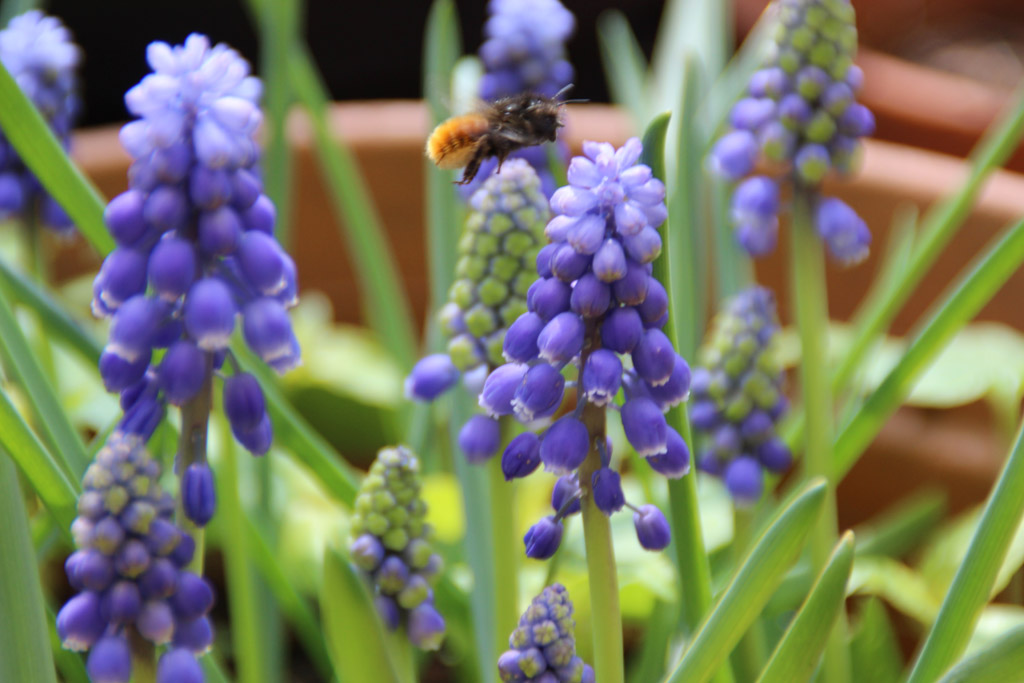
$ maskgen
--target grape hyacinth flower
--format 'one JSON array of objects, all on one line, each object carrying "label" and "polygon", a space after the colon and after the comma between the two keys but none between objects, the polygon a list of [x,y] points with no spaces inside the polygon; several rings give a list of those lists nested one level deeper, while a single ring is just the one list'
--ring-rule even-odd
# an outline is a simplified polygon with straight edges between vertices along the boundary
[{"label": "grape hyacinth flower", "polygon": [[[70,133],[80,109],[78,96],[77,69],[81,60],[81,51],[72,41],[71,34],[61,21],[38,10],[31,10],[11,19],[7,27],[0,31],[0,60],[27,97],[31,100],[66,150],[70,145]],[[69,233],[73,227],[71,220],[28,169],[0,130],[0,220],[12,217],[38,221],[59,234]]]},{"label": "grape hyacinth flower", "polygon": [[113,683],[127,683],[131,678],[130,628],[155,646],[168,646],[158,665],[157,683],[204,680],[197,657],[210,649],[213,633],[208,614],[215,596],[208,582],[186,569],[196,548],[192,538],[172,522],[174,500],[158,486],[159,465],[152,459],[137,436],[115,431],[85,473],[76,518],[71,528],[77,550],[65,561],[68,582],[79,592],[65,604],[56,617],[57,632],[65,648],[88,652],[87,669],[92,680]]},{"label": "grape hyacinth flower", "polygon": [[707,435],[707,446],[697,461],[702,470],[722,478],[737,504],[751,504],[759,499],[763,489],[763,471],[778,473],[787,469],[791,461],[791,453],[776,432],[776,425],[786,411],[787,401],[782,392],[783,373],[771,347],[779,328],[773,293],[761,287],[752,287],[733,298],[715,318],[711,332],[701,352],[700,365],[693,373],[691,419],[694,429]]},{"label": "grape hyacinth flower", "polygon": [[[853,64],[857,43],[854,9],[849,0],[776,0],[778,24],[773,50],[763,68],[752,75],[745,97],[736,102],[730,113],[730,129],[714,146],[708,159],[711,171],[724,178],[739,182],[732,195],[731,216],[738,241],[754,258],[772,252],[776,246],[780,210],[780,183],[811,194],[814,227],[835,260],[853,265],[867,257],[871,235],[865,222],[841,199],[821,197],[820,184],[830,170],[847,175],[851,170],[859,139],[874,132],[874,117],[869,109],[855,100],[864,78],[861,69]],[[753,173],[759,156],[782,171],[781,178]]]},{"label": "grape hyacinth flower", "polygon": [[[251,75],[247,61],[223,43],[212,47],[205,36],[193,34],[179,47],[156,41],[147,48],[147,59],[154,72],[125,94],[126,107],[139,118],[121,128],[120,140],[134,160],[129,170],[129,189],[109,202],[104,219],[118,246],[107,256],[94,282],[93,312],[112,319],[108,341],[99,363],[106,389],[120,393],[124,416],[120,429],[148,438],[159,423],[167,403],[183,408],[183,431],[182,466],[189,475],[192,459],[205,460],[203,446],[213,375],[229,354],[227,347],[237,325],[252,352],[282,374],[300,362],[300,351],[286,310],[297,303],[296,266],[273,237],[275,208],[263,191],[256,134],[261,120],[259,80]],[[260,386],[253,376],[240,372],[232,356],[233,375],[224,382],[223,403],[234,437],[253,454],[263,455],[271,446],[272,430]],[[189,492],[213,491],[209,468],[191,475]],[[201,524],[212,512],[209,499],[196,500],[194,523]]]},{"label": "grape hyacinth flower", "polygon": [[[469,390],[476,394],[488,372],[504,362],[503,349],[507,332],[513,323],[521,327],[520,316],[527,311],[526,295],[534,280],[535,264],[544,241],[544,226],[550,215],[546,198],[540,193],[540,182],[534,169],[523,160],[509,160],[501,172],[488,178],[474,194],[469,203],[471,210],[458,245],[459,256],[448,302],[439,313],[439,322],[448,339],[447,352],[428,356],[420,360],[406,380],[406,396],[419,400],[432,400],[454,385],[461,374]],[[496,454],[498,426],[495,421],[478,416],[466,424],[459,444],[479,446],[463,452],[473,461],[485,460]]]},{"label": "grape hyacinth flower", "polygon": [[[481,79],[479,94],[482,100],[490,102],[505,97],[528,93],[552,97],[571,84],[574,71],[567,58],[565,44],[575,30],[575,17],[557,0],[491,0],[488,5],[489,15],[484,27],[485,39],[478,52],[485,71]],[[549,198],[557,186],[549,164],[546,145],[520,149],[510,156],[527,160],[539,174],[543,194]],[[496,159],[488,159],[481,166],[477,178],[486,179],[497,167]],[[560,140],[556,145],[560,159],[568,160],[568,147]],[[471,197],[480,183],[475,181],[461,190],[464,197]]]},{"label": "grape hyacinth flower", "polygon": [[518,626],[509,638],[509,649],[498,658],[498,667],[500,679],[507,682],[540,681],[547,683],[593,683],[595,677],[593,669],[576,654],[573,613],[573,605],[564,586],[555,584],[545,588],[540,595],[536,596],[521,617]]},{"label": "grape hyacinth flower", "polygon": [[427,509],[420,495],[420,465],[415,455],[403,446],[381,449],[361,486],[355,502],[352,523],[353,540],[349,548],[352,562],[364,572],[372,582],[377,608],[383,622],[390,630],[396,630],[404,622],[407,635],[412,644],[423,650],[437,650],[445,635],[445,621],[435,608],[431,584],[440,572],[441,558],[430,545],[431,527],[424,521]]},{"label": "grape hyacinth flower", "polygon": [[[665,187],[639,159],[643,147],[635,137],[617,151],[608,143],[584,142],[585,156],[573,158],[568,171],[569,185],[556,191],[550,203],[555,214],[545,229],[550,242],[537,256],[537,278],[527,293],[527,311],[507,330],[503,352],[508,363],[493,370],[483,385],[479,401],[492,416],[511,415],[527,426],[544,428],[539,437],[518,437],[509,444],[501,462],[507,478],[529,475],[542,463],[546,470],[561,476],[553,497],[553,513],[531,528],[524,539],[528,556],[544,560],[554,554],[561,539],[563,518],[580,510],[580,497],[591,494],[598,508],[608,516],[626,506],[634,511],[638,537],[646,549],[659,550],[668,545],[667,523],[660,534],[662,515],[652,506],[636,508],[625,501],[618,473],[611,467],[611,449],[601,429],[590,430],[583,414],[588,407],[598,415],[607,408],[619,409],[627,441],[656,471],[673,479],[689,470],[689,449],[679,434],[666,424],[665,411],[688,398],[691,371],[661,330],[667,319],[667,297],[664,288],[651,274],[651,264],[661,251],[661,239],[657,230],[666,218]],[[575,388],[576,410],[555,420],[566,387]],[[600,468],[580,469],[592,450],[600,454]]]}]

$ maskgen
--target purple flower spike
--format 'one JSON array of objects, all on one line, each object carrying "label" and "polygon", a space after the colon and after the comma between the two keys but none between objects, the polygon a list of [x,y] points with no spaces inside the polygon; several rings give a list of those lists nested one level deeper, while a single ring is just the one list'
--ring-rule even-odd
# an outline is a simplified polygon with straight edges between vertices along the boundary
[{"label": "purple flower spike", "polygon": [[426,356],[418,361],[409,375],[405,380],[405,396],[411,400],[432,401],[456,384],[460,373],[447,353],[439,353]]},{"label": "purple flower spike", "polygon": [[478,401],[487,414],[495,417],[503,415],[509,415],[513,413],[512,401],[516,391],[527,373],[528,366],[521,363],[509,363],[496,368],[486,379]]},{"label": "purple flower spike", "polygon": [[609,515],[621,509],[625,504],[625,500],[621,485],[620,475],[615,471],[607,467],[602,467],[594,472],[592,476],[593,503],[605,514]]},{"label": "purple flower spike", "polygon": [[101,605],[99,596],[96,592],[86,591],[77,595],[67,602],[57,615],[56,622],[57,632],[63,646],[68,649],[76,651],[86,651],[101,637],[106,627],[107,621],[101,617]]},{"label": "purple flower spike", "polygon": [[664,415],[653,400],[641,397],[627,400],[621,409],[622,423],[627,439],[639,455],[646,457],[658,455],[666,452],[667,448],[668,429]]},{"label": "purple flower spike", "polygon": [[566,516],[581,512],[580,490],[576,480],[571,476],[566,475],[558,478],[553,488],[551,502],[552,507],[556,513]]},{"label": "purple flower spike", "polygon": [[547,364],[539,364],[530,368],[526,373],[523,380],[516,390],[511,403],[515,416],[522,422],[527,423],[537,419],[553,415],[561,404],[564,393],[565,381],[561,373],[552,366]]},{"label": "purple flower spike", "polygon": [[638,539],[642,547],[648,550],[655,551],[662,550],[668,546],[671,539],[671,532],[667,521],[662,512],[656,506],[648,504],[639,507],[634,513],[633,520]]},{"label": "purple flower spike", "polygon": [[199,348],[210,351],[226,348],[233,332],[237,310],[230,290],[224,282],[217,278],[203,278],[192,286],[185,301],[184,312],[184,321],[186,330]]},{"label": "purple flower spike", "polygon": [[587,401],[598,406],[604,406],[611,402],[621,387],[623,366],[616,353],[606,349],[597,349],[589,355],[583,369],[582,376],[583,394]]},{"label": "purple flower spike", "polygon": [[667,427],[666,449],[664,453],[648,456],[647,461],[651,468],[670,479],[677,479],[688,473],[690,469],[690,454],[689,449],[682,437],[675,429]]},{"label": "purple flower spike", "polygon": [[494,456],[500,445],[500,429],[497,420],[481,415],[475,415],[469,419],[459,432],[458,439],[458,444],[469,462],[482,462]]},{"label": "purple flower spike", "polygon": [[546,469],[556,474],[565,474],[579,467],[586,458],[590,446],[588,432],[582,422],[570,416],[566,416],[556,421],[545,433],[541,441],[540,455]]},{"label": "purple flower spike", "polygon": [[157,669],[157,683],[205,683],[202,668],[192,653],[184,649],[171,649],[163,654],[160,658]]},{"label": "purple flower spike", "polygon": [[131,662],[131,652],[125,637],[118,635],[107,635],[101,639],[92,647],[87,661],[86,669],[92,682],[96,683],[129,683],[132,669]]},{"label": "purple flower spike", "polygon": [[563,533],[563,528],[560,522],[555,521],[554,517],[549,516],[542,519],[531,527],[524,536],[524,542],[527,556],[536,559],[548,559],[554,555],[560,544]]},{"label": "purple flower spike", "polygon": [[199,527],[205,526],[212,518],[216,508],[216,495],[212,470],[207,463],[193,463],[186,468],[181,481],[181,497],[183,508],[187,517]]},{"label": "purple flower spike", "polygon": [[565,312],[559,314],[549,321],[538,337],[538,346],[540,358],[550,362],[568,361],[579,354],[583,347],[584,323],[579,316],[570,312]]},{"label": "purple flower spike", "polygon": [[502,456],[502,470],[506,481],[527,476],[536,470],[541,463],[540,454],[540,439],[533,432],[524,432],[513,439],[506,448]]}]

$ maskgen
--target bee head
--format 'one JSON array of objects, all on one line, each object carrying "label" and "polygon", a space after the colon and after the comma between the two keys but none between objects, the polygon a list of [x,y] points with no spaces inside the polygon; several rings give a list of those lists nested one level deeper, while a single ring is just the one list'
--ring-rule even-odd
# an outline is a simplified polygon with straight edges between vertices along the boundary
[{"label": "bee head", "polygon": [[540,137],[548,141],[555,141],[557,130],[564,125],[561,119],[562,103],[553,98],[534,96],[529,99],[523,111],[523,118],[528,121],[533,131]]}]

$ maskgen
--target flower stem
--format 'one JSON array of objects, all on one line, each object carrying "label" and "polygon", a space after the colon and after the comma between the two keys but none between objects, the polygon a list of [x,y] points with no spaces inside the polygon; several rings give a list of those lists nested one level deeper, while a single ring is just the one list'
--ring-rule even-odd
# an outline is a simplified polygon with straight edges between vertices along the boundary
[{"label": "flower stem", "polygon": [[[590,451],[579,471],[580,486],[583,491],[582,514],[591,603],[591,615],[594,644],[594,664],[596,679],[604,683],[624,683],[624,660],[622,627],[616,566],[609,519],[593,502],[591,483],[593,473],[601,467],[601,455],[596,445],[606,439],[605,409],[587,402],[581,418],[587,428],[590,440]],[[587,352],[583,353],[581,368],[585,364]]]},{"label": "flower stem", "polygon": [[145,639],[133,629],[129,629],[129,641],[132,653],[132,683],[152,683],[156,682],[155,651],[154,645]]},{"label": "flower stem", "polygon": [[[831,464],[832,454],[832,399],[828,369],[826,363],[826,346],[829,321],[823,250],[813,224],[812,211],[813,193],[798,184],[794,191],[791,237],[791,288],[801,347],[800,377],[802,402],[806,421],[806,445],[803,464],[805,479],[822,475],[827,481],[826,500],[810,541],[812,573],[817,574],[826,564],[837,539],[837,521],[834,478]],[[823,680],[830,683],[849,681],[849,655],[844,646],[846,626],[845,616],[840,613],[826,649],[823,665]]]},{"label": "flower stem", "polygon": [[[492,457],[486,464],[490,483],[491,528],[493,544],[495,579],[495,635],[497,639],[497,652],[503,652],[507,645],[507,636],[515,627],[519,618],[518,571],[520,549],[517,541],[515,509],[515,481],[505,481],[501,466],[501,457]],[[502,443],[506,444],[511,436],[512,418],[506,417],[500,419],[502,433]]]},{"label": "flower stem", "polygon": [[[190,464],[206,462],[208,427],[212,398],[213,354],[207,351],[203,386],[195,397],[181,407],[181,427],[176,467],[180,479]],[[195,551],[188,569],[198,575],[202,575],[204,551],[204,530],[192,523],[184,513],[181,495],[179,494],[176,515],[176,524],[190,534],[195,542]]]},{"label": "flower stem", "polygon": [[[732,659],[735,667],[736,675],[739,680],[756,680],[768,656],[763,623],[758,617],[743,636],[733,653]],[[755,521],[755,509],[734,507],[732,554],[735,567],[741,565],[751,545],[756,526]]]}]

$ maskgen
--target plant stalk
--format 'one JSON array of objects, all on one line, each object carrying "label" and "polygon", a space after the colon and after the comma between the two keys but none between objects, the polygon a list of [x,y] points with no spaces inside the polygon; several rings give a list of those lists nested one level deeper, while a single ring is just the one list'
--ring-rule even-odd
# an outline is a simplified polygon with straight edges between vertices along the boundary
[{"label": "plant stalk", "polygon": [[[494,558],[495,586],[495,622],[496,652],[503,652],[507,647],[507,635],[517,626],[519,614],[518,569],[521,550],[517,541],[515,507],[516,481],[505,481],[501,466],[501,456],[495,456],[486,463],[490,482],[491,528]],[[500,419],[503,445],[507,443],[512,435],[512,418],[507,416]]]},{"label": "plant stalk", "polygon": [[[827,332],[829,323],[823,249],[813,224],[814,191],[797,184],[794,189],[791,235],[791,288],[801,347],[800,380],[802,402],[807,425],[803,466],[805,480],[821,475],[826,481],[826,497],[819,520],[812,532],[810,546],[812,572],[817,575],[826,565],[837,540],[837,520],[835,490],[832,469],[832,399],[826,357]],[[823,680],[827,683],[844,683],[850,679],[848,654],[845,649],[845,618],[840,614],[826,649],[823,664]]]},{"label": "plant stalk", "polygon": [[[208,426],[211,408],[212,398],[213,354],[206,352],[205,379],[202,387],[196,396],[181,407],[181,428],[176,463],[179,482],[189,465],[207,462],[207,448]],[[191,522],[184,513],[181,496],[179,492],[176,514],[176,524],[192,536],[195,543],[195,552],[187,569],[202,576],[204,551],[204,530]]]}]

